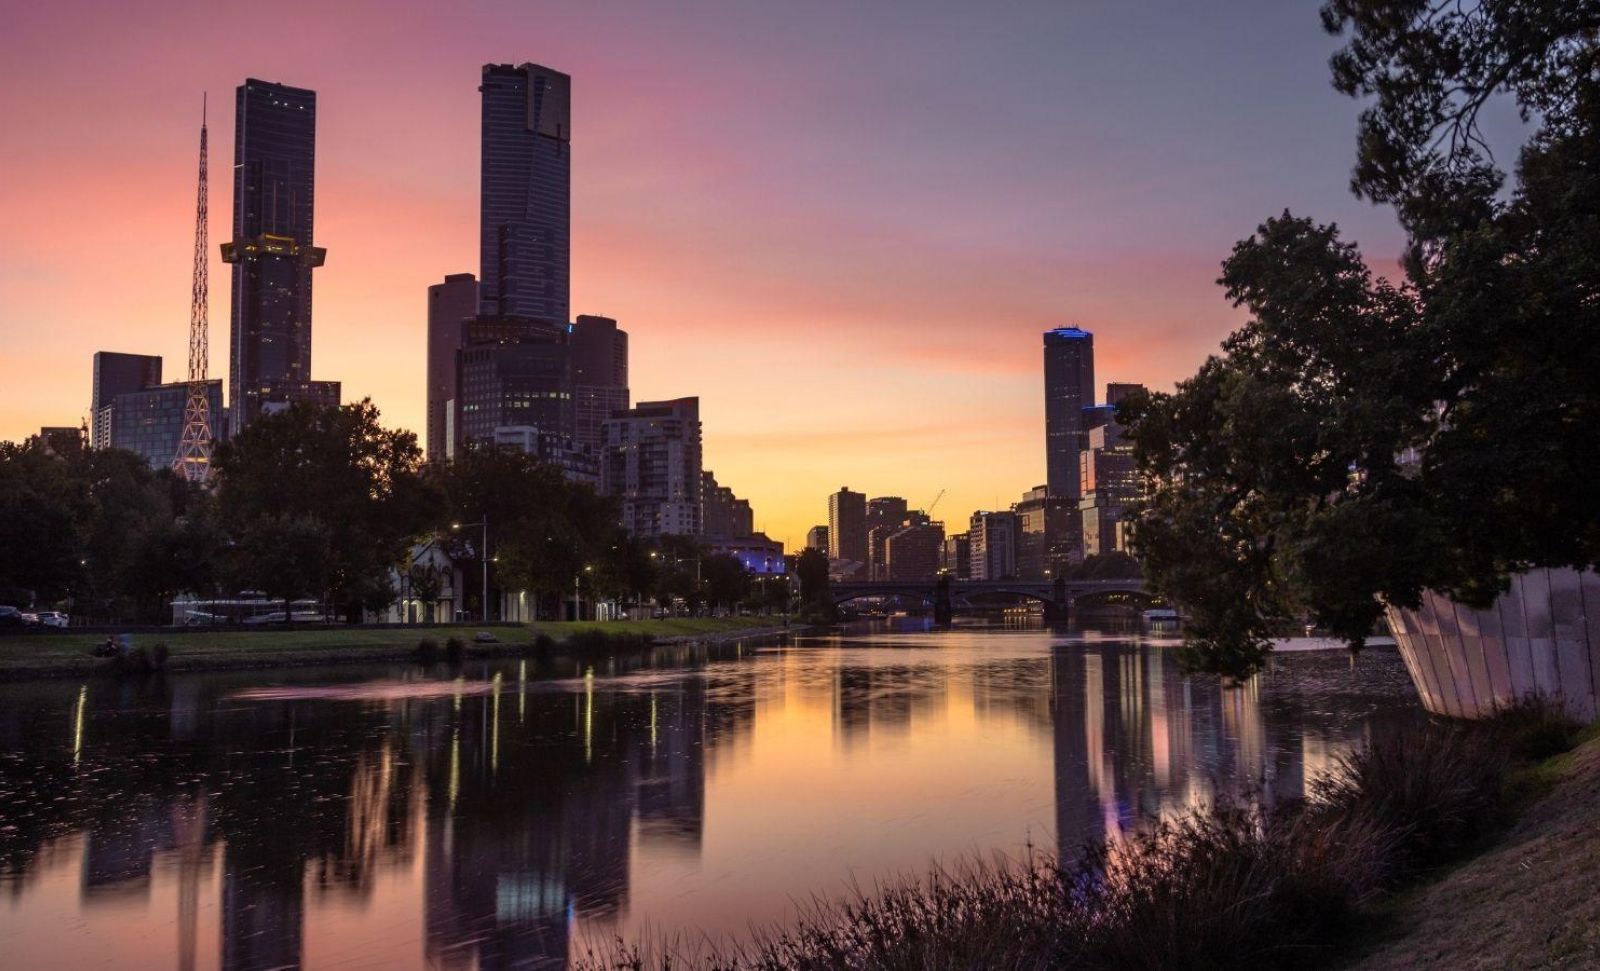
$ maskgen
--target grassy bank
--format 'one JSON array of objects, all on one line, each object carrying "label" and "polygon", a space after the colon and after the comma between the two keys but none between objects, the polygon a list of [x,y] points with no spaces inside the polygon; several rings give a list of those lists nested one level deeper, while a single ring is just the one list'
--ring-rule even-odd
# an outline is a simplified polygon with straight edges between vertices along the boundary
[{"label": "grassy bank", "polygon": [[[560,644],[574,636],[588,645],[600,644],[594,635],[649,637],[660,643],[730,636],[744,632],[755,633],[782,628],[782,618],[729,617],[725,618],[668,618],[651,620],[565,623],[547,622],[528,625],[451,625],[425,628],[319,629],[286,629],[235,631],[178,630],[135,635],[134,644],[148,651],[158,643],[166,644],[166,670],[178,671],[409,659],[423,638],[443,644],[452,637],[466,642],[466,656],[516,654],[532,647],[541,634]],[[105,634],[65,634],[0,636],[0,678],[9,679],[94,673],[108,668],[106,660],[92,656],[95,645],[104,642]],[[471,641],[480,629],[491,632],[500,643],[479,645]]]},{"label": "grassy bank", "polygon": [[[716,949],[679,947],[671,942],[624,945],[585,957],[588,969],[704,968],[812,971],[824,969],[1185,969],[1334,967],[1352,960],[1363,946],[1395,932],[1395,902],[1503,836],[1517,814],[1549,794],[1550,754],[1577,742],[1575,730],[1541,707],[1530,707],[1488,724],[1437,723],[1381,737],[1311,784],[1306,801],[1271,809],[1223,805],[1204,809],[1113,844],[1091,849],[1081,861],[1067,864],[1043,855],[1024,861],[943,870],[840,902],[813,906],[791,927],[770,930],[747,944]],[[1591,845],[1561,896],[1543,898],[1547,923],[1561,921],[1593,886],[1595,852]],[[1417,966],[1405,941],[1396,941],[1398,960],[1380,967]],[[1494,904],[1486,901],[1482,936],[1495,934]],[[1585,748],[1576,757],[1595,762],[1595,780],[1600,781],[1600,753]],[[1440,908],[1440,938],[1448,937],[1449,912]],[[1597,933],[1592,922],[1572,935]]]}]

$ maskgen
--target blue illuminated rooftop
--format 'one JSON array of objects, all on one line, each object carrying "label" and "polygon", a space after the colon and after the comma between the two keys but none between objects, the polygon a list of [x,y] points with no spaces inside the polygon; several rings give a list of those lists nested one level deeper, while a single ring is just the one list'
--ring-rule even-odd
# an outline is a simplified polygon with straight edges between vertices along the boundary
[{"label": "blue illuminated rooftop", "polygon": [[1045,332],[1045,339],[1072,340],[1086,340],[1092,338],[1092,333],[1075,326],[1063,326]]}]

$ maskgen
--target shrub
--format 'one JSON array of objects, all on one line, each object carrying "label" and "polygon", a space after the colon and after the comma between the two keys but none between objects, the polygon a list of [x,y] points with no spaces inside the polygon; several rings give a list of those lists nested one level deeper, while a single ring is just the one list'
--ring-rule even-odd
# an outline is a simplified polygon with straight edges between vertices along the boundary
[{"label": "shrub", "polygon": [[1269,809],[1220,803],[1088,851],[1075,867],[1031,854],[1023,861],[933,871],[925,882],[901,881],[836,903],[813,903],[789,929],[767,932],[748,944],[689,951],[670,941],[586,953],[577,966],[598,969],[707,967],[727,971],[1008,968],[1029,969],[1301,968],[1331,958],[1376,911],[1376,899],[1421,868],[1449,861],[1505,820],[1508,735],[1549,721],[1544,717],[1522,712],[1488,725],[1431,724],[1382,736],[1366,749],[1339,760],[1330,774],[1311,783],[1309,800]]},{"label": "shrub", "polygon": [[153,667],[157,670],[164,670],[169,657],[169,646],[164,642],[156,642],[151,649],[151,660]]},{"label": "shrub", "polygon": [[437,663],[440,651],[438,643],[430,638],[424,638],[419,641],[415,653],[416,660],[423,666],[431,666]]},{"label": "shrub", "polygon": [[453,665],[463,662],[466,645],[460,637],[452,636],[446,640],[445,651],[448,662]]},{"label": "shrub", "polygon": [[1380,829],[1396,833],[1397,846],[1389,861],[1391,880],[1403,878],[1422,868],[1438,865],[1482,840],[1502,819],[1505,806],[1502,784],[1511,765],[1497,727],[1434,723],[1421,730],[1398,730],[1383,734],[1364,747],[1338,759],[1330,771],[1310,784],[1315,822],[1330,831]]}]

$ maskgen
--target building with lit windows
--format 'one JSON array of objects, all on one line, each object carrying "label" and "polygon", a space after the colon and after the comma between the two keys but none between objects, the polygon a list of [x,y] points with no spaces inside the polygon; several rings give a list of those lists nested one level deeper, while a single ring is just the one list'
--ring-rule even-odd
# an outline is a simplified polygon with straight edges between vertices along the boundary
[{"label": "building with lit windows", "polygon": [[242,429],[262,413],[303,401],[313,404],[338,403],[339,384],[312,380],[312,271],[325,263],[326,250],[314,244],[316,92],[248,78],[236,91],[232,235],[221,247],[223,260],[231,266],[231,333],[229,383],[233,430]]},{"label": "building with lit windows", "polygon": [[1075,502],[1080,495],[1079,456],[1082,447],[1083,409],[1093,403],[1094,383],[1093,334],[1076,327],[1062,327],[1045,332],[1043,353],[1045,388],[1047,487],[1051,493]]},{"label": "building with lit windows", "polygon": [[649,539],[667,535],[701,535],[702,435],[696,396],[671,400],[642,403],[605,421],[601,465],[602,493],[620,498],[623,524],[632,536]]}]

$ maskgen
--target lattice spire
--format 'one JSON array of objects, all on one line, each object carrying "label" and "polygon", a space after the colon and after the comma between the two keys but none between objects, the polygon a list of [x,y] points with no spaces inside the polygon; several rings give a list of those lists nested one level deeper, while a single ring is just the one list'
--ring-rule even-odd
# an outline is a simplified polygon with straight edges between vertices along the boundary
[{"label": "lattice spire", "polygon": [[207,134],[205,101],[203,100],[199,161],[189,346],[188,389],[182,436],[173,464],[174,472],[192,482],[209,484],[212,454],[215,438],[206,387],[208,370],[208,241]]}]

